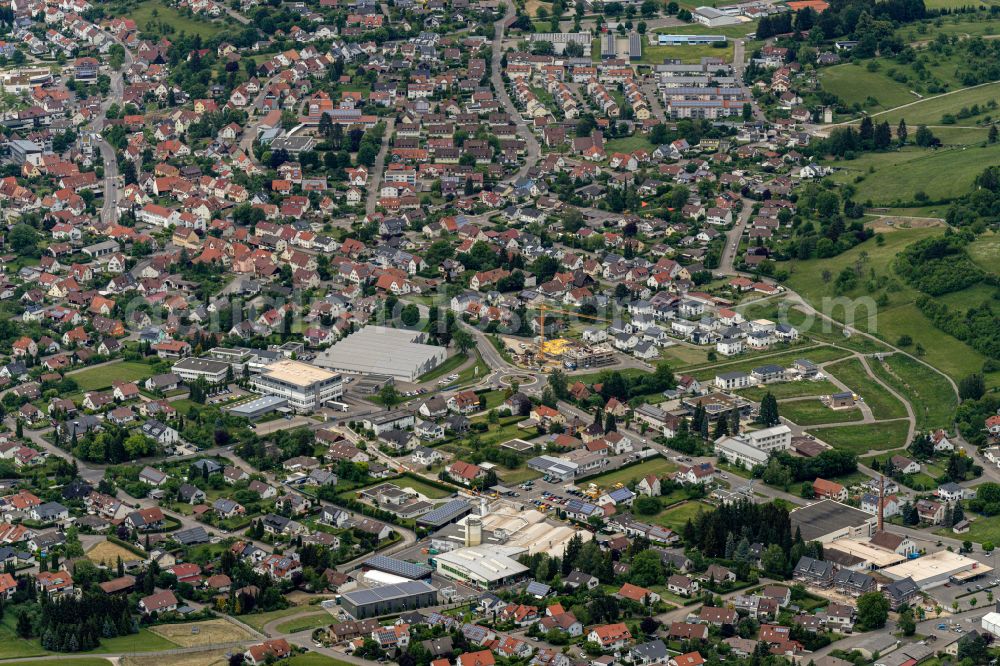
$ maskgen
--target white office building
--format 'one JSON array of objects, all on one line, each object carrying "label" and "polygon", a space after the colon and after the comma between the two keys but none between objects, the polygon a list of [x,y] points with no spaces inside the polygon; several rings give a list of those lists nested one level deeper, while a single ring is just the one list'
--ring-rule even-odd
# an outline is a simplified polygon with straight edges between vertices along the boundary
[{"label": "white office building", "polygon": [[298,412],[316,411],[329,401],[338,400],[343,394],[343,383],[341,375],[302,362],[291,360],[282,360],[268,365],[261,374],[251,378],[252,386],[257,392],[286,399],[290,408]]}]

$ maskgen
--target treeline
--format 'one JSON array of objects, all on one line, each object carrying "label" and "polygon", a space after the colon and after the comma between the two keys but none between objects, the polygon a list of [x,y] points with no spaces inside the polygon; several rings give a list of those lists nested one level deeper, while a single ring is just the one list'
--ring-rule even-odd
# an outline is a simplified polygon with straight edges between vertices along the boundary
[{"label": "treeline", "polygon": [[965,311],[951,309],[943,303],[927,296],[921,296],[916,303],[919,309],[939,329],[964,342],[990,359],[1000,358],[1000,317],[993,310],[990,302],[984,302]]},{"label": "treeline", "polygon": [[43,649],[61,652],[74,652],[91,650],[98,647],[101,639],[137,633],[139,627],[129,611],[128,598],[94,593],[85,593],[80,600],[69,597],[53,601],[43,602],[38,630]]},{"label": "treeline", "polygon": [[997,414],[1000,409],[1000,394],[987,394],[978,400],[964,400],[958,407],[956,413],[956,420],[960,433],[971,445],[980,446],[986,444],[987,438],[985,423],[986,419]]},{"label": "treeline", "polygon": [[951,227],[969,227],[976,233],[983,231],[1000,216],[1000,168],[991,165],[983,171],[977,178],[970,192],[957,200],[947,212],[946,220]]},{"label": "treeline", "polygon": [[686,523],[683,534],[687,546],[698,548],[705,557],[725,557],[727,540],[735,538],[740,539],[745,538],[751,543],[777,544],[785,553],[790,551],[793,541],[789,511],[772,503],[755,504],[747,499],[732,504],[720,506],[714,511],[702,512]]},{"label": "treeline", "polygon": [[906,246],[897,256],[893,264],[894,270],[912,286],[926,294],[937,296],[961,290],[974,284],[982,282],[986,277],[985,272],[974,263],[965,251],[965,245],[972,239],[970,234],[947,234],[941,236],[924,239]]},{"label": "treeline", "polygon": [[792,481],[796,482],[811,481],[817,478],[831,479],[853,473],[857,470],[857,458],[854,454],[841,450],[829,449],[812,458],[793,457],[786,452],[778,452],[772,458],[790,471]]}]

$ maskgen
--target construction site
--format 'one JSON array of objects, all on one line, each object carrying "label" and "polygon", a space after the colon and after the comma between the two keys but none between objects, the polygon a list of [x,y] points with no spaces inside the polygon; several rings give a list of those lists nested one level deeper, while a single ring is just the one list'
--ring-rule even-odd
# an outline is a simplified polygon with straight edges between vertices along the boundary
[{"label": "construction site", "polygon": [[609,319],[541,306],[537,317],[532,320],[532,328],[539,333],[529,341],[513,337],[500,337],[515,364],[525,368],[537,368],[547,373],[557,369],[571,370],[603,367],[614,364],[617,360],[614,348],[603,340],[603,331],[601,331],[601,340],[589,339],[578,340],[563,336],[553,337],[556,333],[568,330],[560,315],[583,319],[590,321],[609,323]]}]

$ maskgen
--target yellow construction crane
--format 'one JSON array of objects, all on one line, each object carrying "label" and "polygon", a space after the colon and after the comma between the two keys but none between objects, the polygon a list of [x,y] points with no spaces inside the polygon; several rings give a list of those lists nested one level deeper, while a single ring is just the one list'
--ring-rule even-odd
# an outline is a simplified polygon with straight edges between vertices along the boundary
[{"label": "yellow construction crane", "polygon": [[552,308],[543,304],[538,307],[540,314],[539,320],[540,326],[540,336],[538,349],[540,354],[544,353],[544,346],[546,342],[545,337],[545,320],[546,312],[569,315],[579,317],[585,319],[607,323],[612,321],[606,318],[583,314],[576,312],[563,310]]}]

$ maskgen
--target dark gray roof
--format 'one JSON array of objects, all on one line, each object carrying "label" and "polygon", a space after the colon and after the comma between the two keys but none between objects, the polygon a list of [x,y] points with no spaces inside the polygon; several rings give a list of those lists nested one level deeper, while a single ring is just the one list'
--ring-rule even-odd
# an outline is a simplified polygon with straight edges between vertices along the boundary
[{"label": "dark gray roof", "polygon": [[858,526],[873,519],[872,515],[850,506],[831,500],[823,500],[808,506],[794,510],[790,514],[793,532],[797,529],[801,529],[801,535],[805,541],[817,540],[824,536],[841,529]]},{"label": "dark gray roof", "polygon": [[363,566],[413,580],[423,579],[429,577],[433,571],[431,567],[421,564],[409,562],[384,555],[375,555],[364,562]]},{"label": "dark gray roof", "polygon": [[419,594],[431,592],[436,592],[436,588],[423,581],[409,581],[404,583],[386,585],[375,588],[360,589],[343,593],[343,597],[355,606],[362,606],[394,599],[407,598]]},{"label": "dark gray roof", "polygon": [[417,524],[434,527],[440,527],[469,513],[472,507],[466,500],[460,499],[454,499],[442,505],[422,516],[417,520]]},{"label": "dark gray roof", "polygon": [[175,532],[173,538],[183,545],[191,545],[199,543],[206,543],[210,541],[209,536],[205,529],[199,526]]}]

